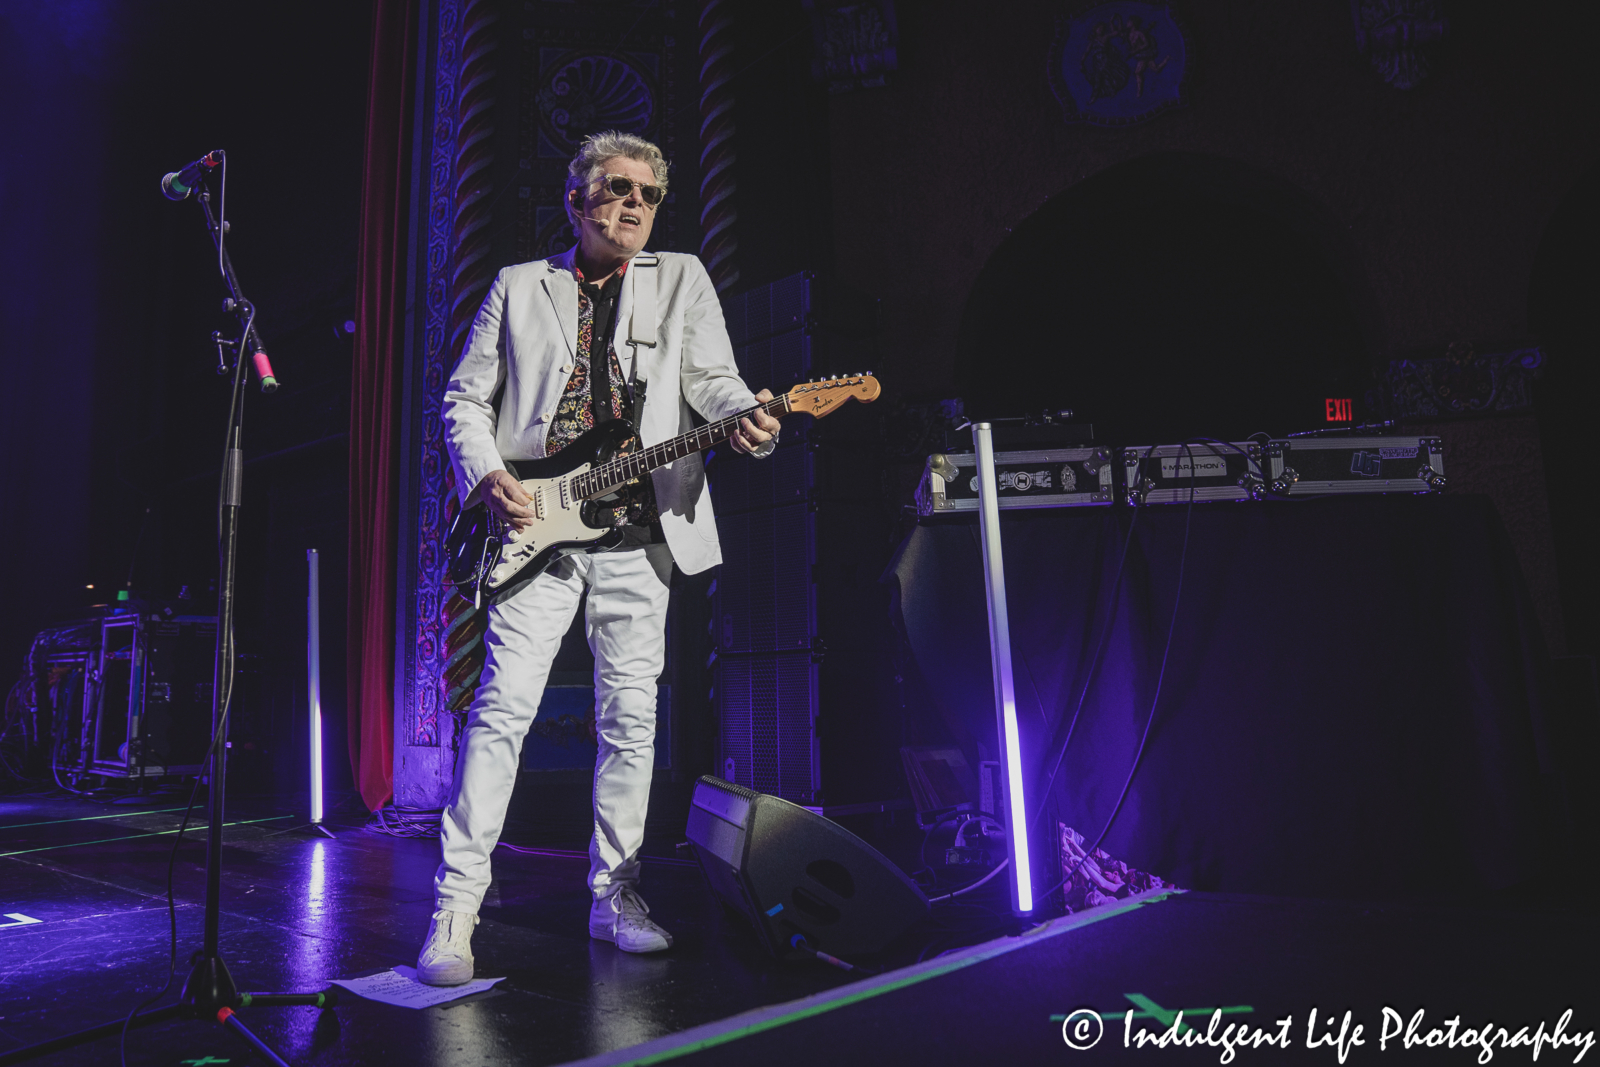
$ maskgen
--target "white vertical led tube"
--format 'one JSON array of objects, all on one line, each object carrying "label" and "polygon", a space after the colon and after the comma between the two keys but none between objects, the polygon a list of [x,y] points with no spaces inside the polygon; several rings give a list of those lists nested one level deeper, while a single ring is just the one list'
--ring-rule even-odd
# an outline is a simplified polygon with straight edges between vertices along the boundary
[{"label": "white vertical led tube", "polygon": [[308,549],[306,556],[308,564],[307,637],[310,785],[310,825],[320,828],[323,818],[320,683],[320,632],[319,557],[316,549]]},{"label": "white vertical led tube", "polygon": [[1017,914],[1031,913],[1034,908],[1011,654],[1001,543],[1000,522],[991,427],[988,422],[973,425],[973,437],[978,463],[978,491],[996,717],[1005,772],[1003,780],[1008,853],[1012,870],[1012,907]]}]

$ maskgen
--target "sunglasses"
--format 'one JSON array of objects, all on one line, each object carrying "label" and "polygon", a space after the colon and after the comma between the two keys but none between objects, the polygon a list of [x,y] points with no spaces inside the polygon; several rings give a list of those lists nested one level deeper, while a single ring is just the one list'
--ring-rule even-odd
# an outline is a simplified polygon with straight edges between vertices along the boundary
[{"label": "sunglasses", "polygon": [[643,202],[653,208],[659,206],[665,196],[665,190],[662,186],[639,183],[624,175],[616,174],[605,174],[596,180],[615,197],[624,198],[630,195],[634,187],[638,186]]}]

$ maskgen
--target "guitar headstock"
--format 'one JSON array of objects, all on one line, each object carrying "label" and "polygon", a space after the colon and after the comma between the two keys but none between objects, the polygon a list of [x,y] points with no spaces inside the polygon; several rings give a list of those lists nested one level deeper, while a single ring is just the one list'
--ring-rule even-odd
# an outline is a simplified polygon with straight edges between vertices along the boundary
[{"label": "guitar headstock", "polygon": [[870,372],[820,379],[795,386],[787,392],[785,397],[789,411],[808,414],[816,418],[822,417],[852,398],[868,404],[877,398],[881,391],[880,383]]}]

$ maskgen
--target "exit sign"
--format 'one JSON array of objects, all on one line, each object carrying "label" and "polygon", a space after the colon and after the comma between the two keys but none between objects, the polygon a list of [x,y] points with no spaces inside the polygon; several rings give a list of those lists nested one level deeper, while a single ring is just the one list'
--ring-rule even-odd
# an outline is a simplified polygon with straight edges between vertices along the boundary
[{"label": "exit sign", "polygon": [[1327,398],[1325,402],[1326,422],[1348,422],[1353,421],[1353,400],[1348,398],[1341,399]]}]

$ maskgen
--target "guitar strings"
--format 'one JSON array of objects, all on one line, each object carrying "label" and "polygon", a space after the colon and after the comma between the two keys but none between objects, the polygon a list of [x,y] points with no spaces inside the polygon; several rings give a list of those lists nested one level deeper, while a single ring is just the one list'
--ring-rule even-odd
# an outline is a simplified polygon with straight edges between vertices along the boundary
[{"label": "guitar strings", "polygon": [[[728,438],[741,420],[758,411],[781,416],[790,413],[787,394],[783,394],[754,408],[696,429],[689,433],[623,457],[619,457],[574,478],[572,484],[576,496],[587,499],[604,495],[655,467],[701,450]],[[701,435],[706,435],[705,443],[700,443]]]}]

